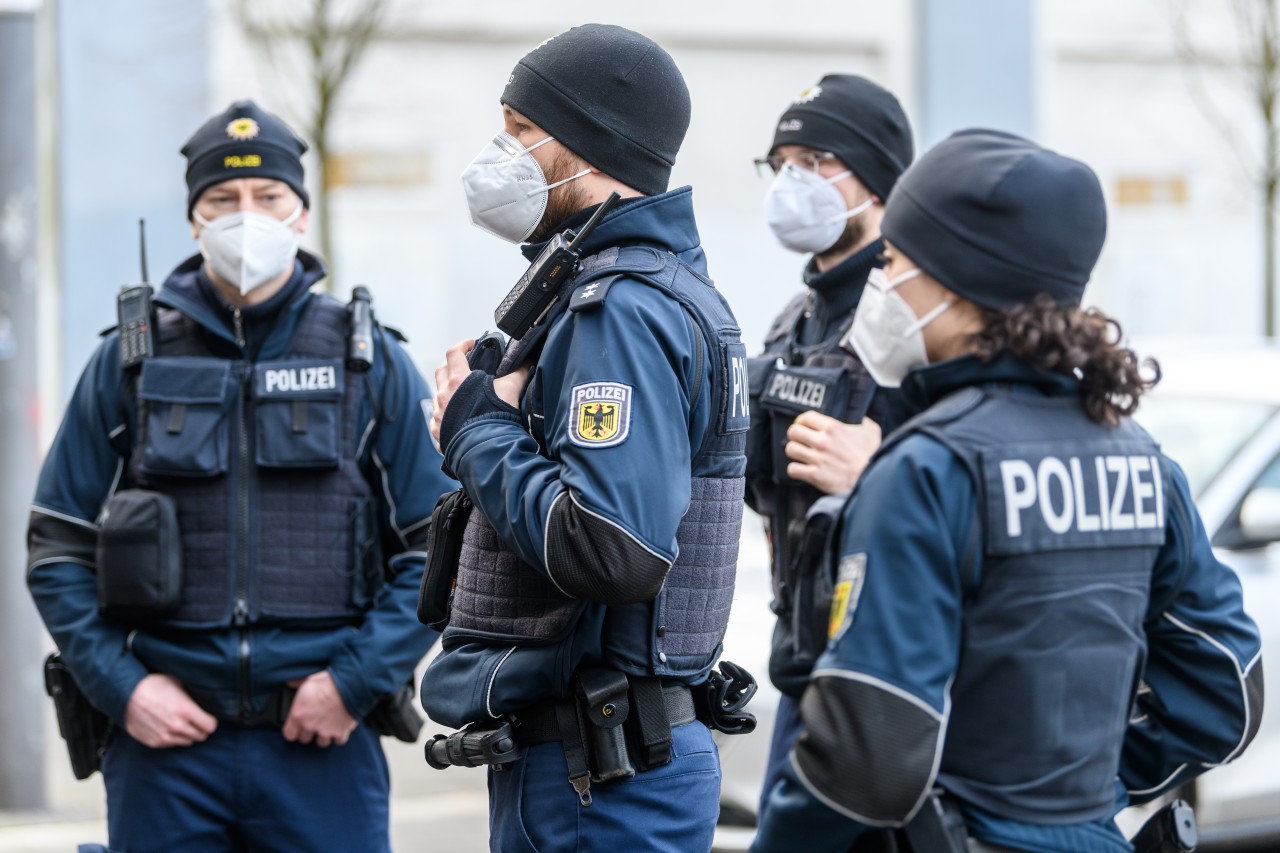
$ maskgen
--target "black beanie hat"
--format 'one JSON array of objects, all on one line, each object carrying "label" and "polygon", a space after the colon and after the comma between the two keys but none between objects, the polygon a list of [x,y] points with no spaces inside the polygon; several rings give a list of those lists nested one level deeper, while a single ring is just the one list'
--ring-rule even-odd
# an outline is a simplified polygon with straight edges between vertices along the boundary
[{"label": "black beanie hat", "polygon": [[897,179],[912,161],[914,153],[910,124],[897,99],[885,89],[863,77],[843,74],[828,74],[819,83],[804,90],[779,120],[770,152],[787,143],[834,153],[881,202],[887,201]]},{"label": "black beanie hat", "polygon": [[1096,175],[1086,164],[1063,156],[1015,135],[984,128],[959,131],[926,153],[902,176],[887,206],[880,230],[886,239],[940,283],[963,298],[990,309],[1005,309],[1045,292],[1060,306],[1078,306],[1105,239],[1106,213],[1103,191]]},{"label": "black beanie hat", "polygon": [[592,166],[648,196],[666,192],[671,170],[691,119],[688,87],[670,55],[652,40],[636,32],[614,25],[584,24],[547,40],[522,58],[513,69],[500,101],[519,111]]},{"label": "black beanie hat", "polygon": [[180,152],[187,158],[188,216],[202,192],[214,184],[235,178],[262,177],[280,180],[292,188],[308,208],[309,198],[304,185],[304,175],[301,157],[308,147],[281,119],[257,106],[252,100],[234,102],[226,111],[206,121],[184,145]]}]

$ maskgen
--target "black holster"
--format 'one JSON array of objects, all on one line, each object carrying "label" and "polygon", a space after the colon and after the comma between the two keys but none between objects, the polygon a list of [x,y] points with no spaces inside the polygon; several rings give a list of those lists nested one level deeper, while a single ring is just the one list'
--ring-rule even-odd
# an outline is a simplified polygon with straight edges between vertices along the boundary
[{"label": "black holster", "polygon": [[88,702],[59,653],[53,653],[46,658],[43,666],[46,690],[54,702],[60,734],[66,743],[73,772],[78,780],[86,779],[99,769],[112,724],[108,717]]},{"label": "black holster", "polygon": [[1139,830],[1131,840],[1136,853],[1190,853],[1195,850],[1198,843],[1198,827],[1193,809],[1185,800],[1175,799],[1155,812]]},{"label": "black holster", "polygon": [[[579,730],[586,752],[590,782],[599,783],[633,777],[636,771],[629,755],[624,725],[630,716],[629,683],[627,676],[619,671],[603,667],[594,667],[581,669],[576,678],[577,719]],[[667,735],[669,742],[669,725],[666,725]]]},{"label": "black holster", "polygon": [[424,719],[414,705],[415,693],[411,677],[399,690],[383,696],[365,718],[365,723],[382,736],[389,736],[407,743],[416,743],[424,723]]}]

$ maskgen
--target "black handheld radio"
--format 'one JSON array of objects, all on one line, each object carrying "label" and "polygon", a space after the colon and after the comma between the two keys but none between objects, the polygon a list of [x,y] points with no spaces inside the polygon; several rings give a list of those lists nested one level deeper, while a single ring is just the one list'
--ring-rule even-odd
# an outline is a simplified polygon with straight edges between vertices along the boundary
[{"label": "black handheld radio", "polygon": [[139,219],[140,255],[142,284],[122,286],[117,298],[117,316],[122,366],[127,369],[134,367],[154,355],[154,344],[151,326],[152,312],[152,289],[148,282],[145,242],[145,220]]},{"label": "black handheld radio", "polygon": [[373,335],[372,297],[368,289],[359,285],[353,288],[351,299],[348,306],[349,318],[349,330],[347,356],[345,361],[347,369],[357,372],[366,372],[371,368],[374,360]]},{"label": "black handheld radio", "polygon": [[543,315],[559,294],[560,285],[575,273],[580,259],[578,248],[620,197],[615,191],[601,205],[577,233],[567,230],[553,237],[503,300],[495,311],[496,326],[515,340],[520,339]]}]

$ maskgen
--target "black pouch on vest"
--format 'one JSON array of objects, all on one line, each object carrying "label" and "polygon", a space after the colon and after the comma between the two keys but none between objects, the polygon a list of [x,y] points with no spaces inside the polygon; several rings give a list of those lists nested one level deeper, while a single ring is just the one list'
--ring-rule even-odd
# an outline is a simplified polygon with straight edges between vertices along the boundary
[{"label": "black pouch on vest", "polygon": [[427,548],[427,561],[421,585],[417,614],[420,622],[437,631],[443,630],[449,622],[464,533],[473,505],[462,488],[441,497],[433,510]]},{"label": "black pouch on vest", "polygon": [[772,472],[774,481],[778,483],[796,482],[787,475],[788,459],[784,451],[787,430],[798,414],[811,410],[844,420],[848,414],[848,402],[853,379],[847,370],[831,367],[799,367],[777,364],[769,374],[759,398],[759,406],[770,415],[772,438]]},{"label": "black pouch on vest", "polygon": [[164,616],[177,609],[181,600],[182,558],[175,502],[169,496],[153,491],[132,489],[117,492],[108,499],[102,512],[96,549],[99,610],[104,616],[128,622],[148,620]]},{"label": "black pouch on vest", "polygon": [[626,675],[620,671],[602,667],[581,669],[576,677],[578,718],[590,772],[590,781],[597,783],[633,777],[636,771],[628,753],[623,724],[629,716],[628,681]]}]

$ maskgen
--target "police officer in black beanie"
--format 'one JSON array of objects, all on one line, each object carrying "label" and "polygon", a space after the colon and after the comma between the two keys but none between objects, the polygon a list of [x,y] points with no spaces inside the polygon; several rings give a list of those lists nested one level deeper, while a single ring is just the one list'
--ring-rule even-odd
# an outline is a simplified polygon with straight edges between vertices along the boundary
[{"label": "police officer in black beanie", "polygon": [[[450,488],[423,415],[432,393],[398,341],[371,321],[359,336],[349,307],[311,289],[326,275],[322,260],[298,247],[309,218],[301,157],[307,146],[279,118],[247,100],[210,118],[185,144],[188,219],[200,250],[167,276],[149,313],[144,304],[120,313],[127,324],[107,335],[86,369],[42,470],[31,519],[29,586],[50,633],[84,694],[115,726],[102,758],[111,850],[137,853],[200,849],[389,850],[389,786],[379,734],[414,740],[411,674],[436,635],[412,616],[423,571],[426,522],[439,495]],[[351,337],[366,342],[361,361],[348,361]]]},{"label": "police officer in black beanie", "polygon": [[[492,850],[705,852],[711,845],[718,809],[720,766],[708,726],[742,730],[748,721],[722,698],[745,695],[747,681],[714,672],[732,601],[741,519],[748,407],[745,349],[728,306],[707,277],[688,186],[668,191],[670,173],[690,119],[690,95],[671,56],[651,39],[621,27],[588,23],[548,39],[517,62],[500,100],[504,127],[461,176],[474,223],[536,257],[549,237],[583,226],[612,192],[623,197],[581,244],[583,259],[539,320],[510,343],[496,377],[468,367],[469,339],[450,350],[435,376],[439,395],[431,429],[473,504],[461,540],[443,650],[426,671],[421,698],[434,721],[478,730],[511,723],[521,757],[490,777]],[[490,284],[495,303],[510,283]]]},{"label": "police officer in black beanie", "polygon": [[[802,275],[804,290],[792,298],[767,333],[762,354],[751,361],[752,426],[748,444],[747,503],[763,518],[770,544],[776,622],[770,659],[770,678],[781,693],[763,791],[769,791],[800,729],[798,701],[817,655],[824,649],[832,581],[817,571],[818,549],[803,546],[805,518],[821,496],[847,493],[881,439],[901,423],[906,412],[896,389],[878,388],[858,358],[840,346],[869,277],[879,274],[883,244],[879,233],[884,204],[914,154],[910,125],[895,96],[872,81],[856,75],[830,74],[803,91],[779,118],[768,155],[756,163],[775,175],[764,204],[767,222],[782,245],[808,257]],[[818,516],[810,523],[811,537],[829,518]],[[839,504],[828,500],[815,508],[835,511]]]},{"label": "police officer in black beanie", "polygon": [[[900,179],[885,212],[886,279],[868,285],[852,326],[849,343],[882,384],[899,384],[917,414],[888,438],[869,464],[845,507],[829,559],[837,583],[828,644],[800,703],[805,728],[769,797],[753,852],[895,849],[931,850],[1125,853],[1134,850],[1112,819],[1126,804],[1147,802],[1240,755],[1256,733],[1263,695],[1259,629],[1243,609],[1240,579],[1213,554],[1182,471],[1131,417],[1158,374],[1145,375],[1114,319],[1079,305],[1105,236],[1106,212],[1099,180],[1086,165],[1006,132],[974,130],[958,132],[919,159]],[[894,847],[882,836],[903,825]]]}]

